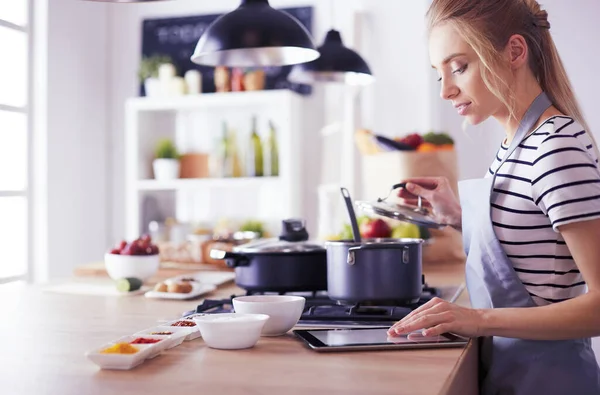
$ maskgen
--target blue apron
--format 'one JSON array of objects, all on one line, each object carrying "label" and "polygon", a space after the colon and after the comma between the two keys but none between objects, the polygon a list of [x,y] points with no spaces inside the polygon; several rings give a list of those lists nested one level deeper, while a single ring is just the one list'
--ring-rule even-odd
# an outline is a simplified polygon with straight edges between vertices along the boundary
[{"label": "blue apron", "polygon": [[[600,394],[600,371],[591,347],[590,339],[551,341],[537,341],[493,336],[481,340],[481,393],[485,395],[500,394],[523,395],[528,394],[558,395],[571,394],[577,395]],[[532,307],[537,306],[517,275],[496,236],[491,221],[491,201],[495,198],[492,192],[495,176],[487,178],[459,182],[462,213],[463,240],[467,256],[466,267],[466,280],[472,308]],[[535,100],[526,113],[500,165],[505,161],[520,143],[551,103],[546,94],[542,93]]]}]

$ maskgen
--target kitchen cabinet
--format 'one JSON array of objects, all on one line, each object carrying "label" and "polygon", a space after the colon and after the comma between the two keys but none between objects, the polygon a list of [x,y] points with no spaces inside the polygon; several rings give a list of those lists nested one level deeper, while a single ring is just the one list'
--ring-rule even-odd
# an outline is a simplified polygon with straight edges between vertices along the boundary
[{"label": "kitchen cabinet", "polygon": [[[311,189],[311,176],[319,166],[319,142],[318,131],[322,123],[320,118],[321,96],[316,89],[311,96],[303,96],[288,90],[267,90],[263,91],[216,93],[174,97],[129,99],[126,104],[125,184],[126,226],[125,238],[131,239],[147,231],[147,223],[155,218],[143,214],[146,206],[158,207],[161,218],[172,217],[183,223],[215,223],[222,217],[236,220],[259,219],[266,223],[268,231],[278,233],[281,219],[293,217],[306,218],[309,231],[316,229],[316,190]],[[279,152],[279,174],[275,177],[195,178],[165,180],[155,180],[152,171],[155,144],[161,139],[168,138],[174,142],[180,153],[204,153],[210,156],[216,153],[223,128],[223,122],[227,123],[229,131],[236,131],[238,149],[243,155],[250,135],[254,115],[258,120],[258,131],[263,142],[267,139],[270,121],[275,125]]]}]

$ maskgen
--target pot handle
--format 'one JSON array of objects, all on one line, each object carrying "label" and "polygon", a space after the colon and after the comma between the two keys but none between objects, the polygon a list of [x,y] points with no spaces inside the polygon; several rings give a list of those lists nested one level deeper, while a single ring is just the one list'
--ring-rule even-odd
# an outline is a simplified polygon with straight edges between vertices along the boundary
[{"label": "pot handle", "polygon": [[[358,246],[352,247],[348,249],[347,263],[351,266],[355,264],[356,262],[355,252],[360,250],[379,249],[380,247],[374,244],[366,244]],[[406,246],[402,246],[402,264],[408,264],[410,259],[409,248]]]},{"label": "pot handle", "polygon": [[225,260],[228,267],[234,268],[240,266],[246,266],[250,263],[248,257],[242,254],[230,252],[222,250],[215,249],[211,249],[210,254],[210,258],[217,260]]}]

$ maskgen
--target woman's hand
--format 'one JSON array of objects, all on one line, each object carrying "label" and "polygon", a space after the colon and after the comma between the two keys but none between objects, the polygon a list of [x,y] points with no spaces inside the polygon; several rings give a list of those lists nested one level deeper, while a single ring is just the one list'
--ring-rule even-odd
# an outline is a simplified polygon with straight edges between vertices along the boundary
[{"label": "woman's hand", "polygon": [[419,330],[424,329],[423,336],[437,336],[447,332],[451,332],[466,337],[474,337],[483,336],[483,310],[472,309],[459,306],[436,297],[417,309],[395,324],[388,331],[388,336],[392,337],[410,333]]},{"label": "woman's hand", "polygon": [[404,180],[406,187],[401,189],[398,194],[405,204],[417,206],[417,197],[420,196],[423,200],[422,205],[432,209],[435,220],[439,222],[460,228],[462,211],[458,200],[450,186],[449,181],[444,177],[423,177],[421,178],[412,178]]}]

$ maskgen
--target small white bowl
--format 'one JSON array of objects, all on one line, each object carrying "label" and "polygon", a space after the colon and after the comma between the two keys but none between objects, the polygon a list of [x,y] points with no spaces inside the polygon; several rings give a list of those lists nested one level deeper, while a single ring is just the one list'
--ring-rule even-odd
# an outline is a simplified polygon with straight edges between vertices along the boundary
[{"label": "small white bowl", "polygon": [[160,259],[158,254],[141,256],[135,255],[122,255],[106,253],[105,256],[105,267],[110,277],[115,280],[128,277],[133,277],[144,281],[156,274],[159,268]]},{"label": "small white bowl", "polygon": [[305,303],[305,298],[300,296],[278,295],[255,295],[251,296],[244,296],[233,298],[233,305],[236,313],[249,314],[265,314],[269,316],[269,319],[263,328],[262,333],[263,336],[277,336],[285,334],[297,324],[302,314]]},{"label": "small white bowl", "polygon": [[267,321],[269,317],[263,314],[251,314],[224,313],[220,314],[212,314],[193,318],[197,324],[204,340],[209,347],[219,349],[244,349],[253,347],[259,340],[262,328]]}]

